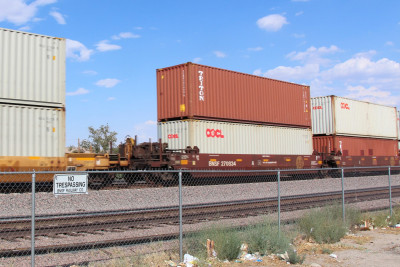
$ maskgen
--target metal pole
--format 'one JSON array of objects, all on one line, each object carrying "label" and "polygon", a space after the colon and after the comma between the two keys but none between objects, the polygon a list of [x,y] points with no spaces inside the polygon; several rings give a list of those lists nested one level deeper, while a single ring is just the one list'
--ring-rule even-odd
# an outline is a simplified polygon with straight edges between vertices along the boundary
[{"label": "metal pole", "polygon": [[390,217],[392,217],[392,199],[391,184],[391,169],[389,165],[388,170],[388,175],[389,191],[389,197],[390,213]]},{"label": "metal pole", "polygon": [[341,171],[341,175],[342,191],[342,211],[343,219],[343,223],[345,223],[345,205],[344,188],[344,170],[342,167]]},{"label": "metal pole", "polygon": [[31,189],[32,195],[32,205],[31,224],[31,266],[34,267],[35,265],[35,183],[36,175],[35,171],[33,171],[32,178],[32,191]]},{"label": "metal pole", "polygon": [[182,219],[182,171],[179,171],[179,248],[180,258],[180,262],[183,262],[183,238]]},{"label": "metal pole", "polygon": [[278,186],[278,234],[280,237],[281,227],[281,217],[280,210],[281,212],[280,202],[281,198],[280,200],[280,172],[279,170],[277,174]]}]

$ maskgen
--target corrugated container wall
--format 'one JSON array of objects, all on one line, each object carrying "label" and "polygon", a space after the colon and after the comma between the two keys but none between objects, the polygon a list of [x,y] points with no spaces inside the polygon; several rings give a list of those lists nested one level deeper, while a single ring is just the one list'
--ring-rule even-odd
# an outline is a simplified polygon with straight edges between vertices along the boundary
[{"label": "corrugated container wall", "polygon": [[65,111],[61,108],[51,108],[24,106],[16,105],[0,104],[0,156],[22,156],[45,157],[63,157],[65,152]]},{"label": "corrugated container wall", "polygon": [[254,123],[261,123],[311,128],[310,101],[310,87],[227,70],[190,63],[184,64],[157,70],[157,90],[158,112],[158,121],[167,121],[183,119],[200,119],[235,122]]},{"label": "corrugated container wall", "polygon": [[400,140],[400,110],[397,110],[397,122],[398,136],[398,140]]},{"label": "corrugated container wall", "polygon": [[222,122],[198,120],[182,120],[178,121],[162,122],[158,124],[158,137],[162,139],[162,142],[167,142],[170,149],[184,149],[188,146],[192,147],[196,146],[200,149],[200,153],[211,154],[259,154],[282,155],[311,155],[313,150],[312,147],[312,134],[311,129],[305,128],[295,128],[272,126],[249,124]]},{"label": "corrugated container wall", "polygon": [[61,107],[65,106],[65,60],[66,40],[64,39],[17,31],[0,28],[0,99],[1,103],[20,104],[29,104],[33,103],[39,106],[54,106]]},{"label": "corrugated container wall", "polygon": [[340,150],[343,156],[397,156],[398,154],[397,150],[398,142],[397,140],[372,138],[360,137],[338,136],[313,136],[313,143],[314,149],[321,153],[329,153],[333,150],[337,154]]},{"label": "corrugated container wall", "polygon": [[327,96],[325,97],[319,97],[311,98],[312,110],[312,124],[313,134],[318,135],[330,135],[334,134],[338,135],[359,136],[394,139],[398,138],[396,107],[386,106],[334,96]]}]

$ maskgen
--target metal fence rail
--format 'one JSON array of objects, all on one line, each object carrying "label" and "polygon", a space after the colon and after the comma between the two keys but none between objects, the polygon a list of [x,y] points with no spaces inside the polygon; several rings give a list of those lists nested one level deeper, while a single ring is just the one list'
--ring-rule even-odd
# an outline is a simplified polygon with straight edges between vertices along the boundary
[{"label": "metal fence rail", "polygon": [[[307,209],[334,203],[342,205],[343,220],[345,220],[345,206],[353,205],[365,210],[373,210],[386,209],[391,216],[393,212],[393,204],[398,204],[400,196],[400,167],[385,167],[296,170],[258,171],[124,171],[90,172],[78,174],[88,175],[89,189],[88,194],[76,194],[54,195],[52,183],[41,182],[57,174],[74,175],[74,172],[0,172],[0,181],[0,265],[23,263],[40,266],[54,253],[119,248],[118,257],[132,253],[127,245],[139,246],[157,240],[167,241],[169,248],[176,249],[182,261],[184,250],[183,241],[186,235],[217,224],[234,227],[239,227],[256,223],[267,217],[277,222],[280,231],[281,222],[294,220],[303,214]],[[66,262],[55,262],[56,265],[79,263],[76,256],[62,257]],[[28,175],[32,178],[32,183],[24,184],[8,182]],[[98,261],[100,256],[95,253],[85,259],[88,261]],[[99,260],[115,257],[112,253],[108,252]]]}]

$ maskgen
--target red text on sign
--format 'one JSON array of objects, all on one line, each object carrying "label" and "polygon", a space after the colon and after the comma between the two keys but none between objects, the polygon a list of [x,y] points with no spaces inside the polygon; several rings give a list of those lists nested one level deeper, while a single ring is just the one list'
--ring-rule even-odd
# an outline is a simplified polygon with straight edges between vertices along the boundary
[{"label": "red text on sign", "polygon": [[223,135],[221,130],[219,129],[207,129],[206,132],[206,136],[209,137],[224,138],[224,135]]}]

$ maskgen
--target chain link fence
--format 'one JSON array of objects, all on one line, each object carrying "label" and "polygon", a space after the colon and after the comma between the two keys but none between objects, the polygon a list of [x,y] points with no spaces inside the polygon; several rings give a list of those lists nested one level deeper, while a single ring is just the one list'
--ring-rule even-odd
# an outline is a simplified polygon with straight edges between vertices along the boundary
[{"label": "chain link fence", "polygon": [[[89,187],[87,194],[76,194],[54,195],[52,179],[56,174],[75,175],[75,172],[0,172],[0,266],[51,266],[73,264],[82,264],[126,257],[141,257],[152,252],[170,253],[182,259],[185,248],[183,242],[184,237],[208,228],[218,226],[237,228],[253,225],[268,218],[279,225],[296,220],[309,209],[335,203],[343,206],[343,217],[347,205],[370,211],[386,209],[391,214],[393,206],[399,204],[400,167],[382,167],[378,168],[352,168],[305,170],[253,171],[127,171],[87,172],[78,174],[87,176]],[[26,184],[18,181],[32,181]]]}]

